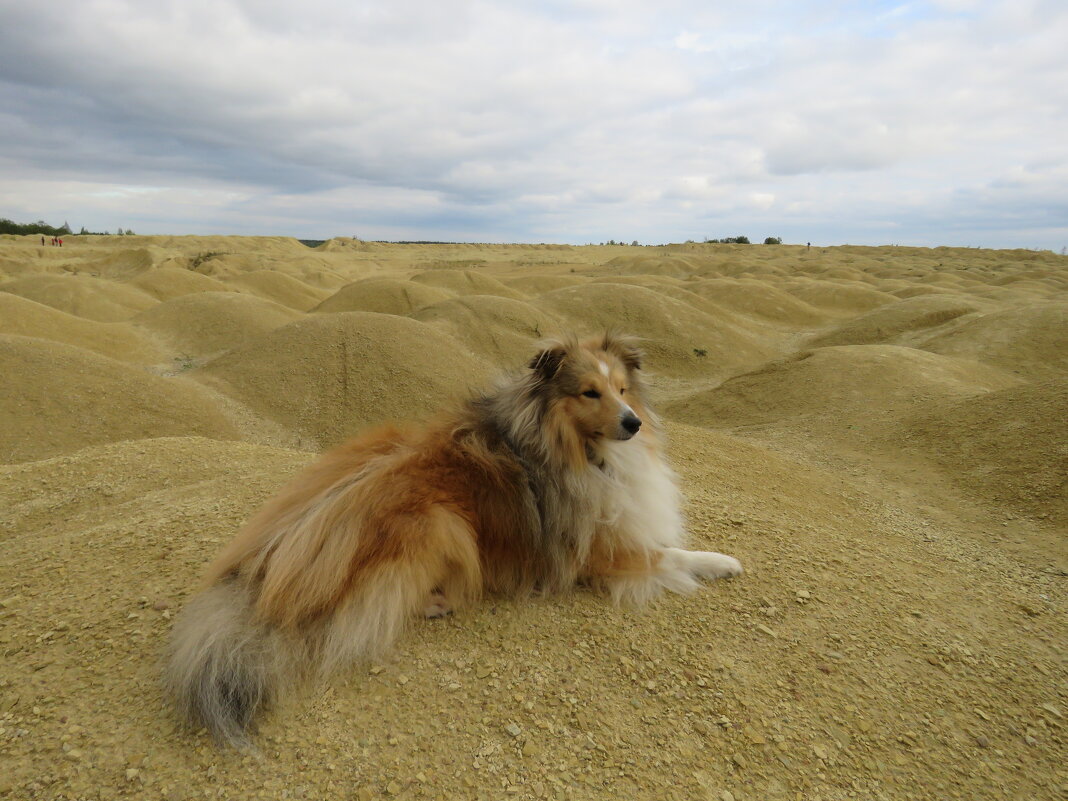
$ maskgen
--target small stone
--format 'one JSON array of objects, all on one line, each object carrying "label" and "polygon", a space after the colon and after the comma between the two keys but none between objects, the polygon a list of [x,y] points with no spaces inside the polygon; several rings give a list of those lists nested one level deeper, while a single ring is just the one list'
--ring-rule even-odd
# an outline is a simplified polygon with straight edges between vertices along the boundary
[{"label": "small stone", "polygon": [[980,734],[975,736],[975,739],[978,746],[982,748],[987,748],[990,744],[988,737],[982,734]]},{"label": "small stone", "polygon": [[747,726],[742,729],[742,732],[751,743],[757,745],[762,745],[766,743],[766,739],[750,727]]},{"label": "small stone", "polygon": [[806,590],[800,590],[796,592],[796,599],[800,602],[805,602],[811,599],[811,594]]},{"label": "small stone", "polygon": [[137,779],[140,774],[140,770],[134,768],[126,769],[125,774],[127,781],[133,781]]},{"label": "small stone", "polygon": [[521,729],[517,724],[513,722],[505,726],[505,731],[513,737],[518,737],[521,733]]},{"label": "small stone", "polygon": [[777,638],[778,636],[772,629],[767,626],[763,624],[758,623],[755,627],[757,630],[773,638]]},{"label": "small stone", "polygon": [[737,767],[744,770],[747,766],[747,762],[745,758],[740,754],[735,753],[731,757],[731,762]]},{"label": "small stone", "polygon": [[720,793],[720,801],[735,801],[735,796],[729,791],[725,790]]},{"label": "small stone", "polygon": [[372,665],[368,671],[373,675],[379,675],[384,671],[384,667],[379,665]]},{"label": "small stone", "polygon": [[408,683],[409,679],[406,675],[402,675],[398,677],[398,683],[402,685],[406,685]]},{"label": "small stone", "polygon": [[157,600],[152,604],[152,608],[157,611],[161,612],[168,609],[170,605],[167,601],[163,600]]},{"label": "small stone", "polygon": [[357,793],[357,797],[358,801],[373,801],[374,795],[373,791],[367,786],[361,788]]},{"label": "small stone", "polygon": [[401,792],[402,788],[398,782],[394,781],[390,781],[386,787],[386,791],[391,795],[397,795]]}]

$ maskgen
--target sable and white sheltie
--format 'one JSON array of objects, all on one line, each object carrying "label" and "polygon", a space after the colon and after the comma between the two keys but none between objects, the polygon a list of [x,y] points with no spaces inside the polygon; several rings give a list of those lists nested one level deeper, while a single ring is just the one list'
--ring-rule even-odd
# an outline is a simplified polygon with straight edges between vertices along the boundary
[{"label": "sable and white sheltie", "polygon": [[617,603],[642,603],[665,591],[691,592],[700,578],[730,577],[743,572],[739,561],[723,554],[682,550],[684,532],[674,475],[663,461],[657,420],[648,406],[640,378],[641,354],[633,339],[612,334],[584,342],[572,337],[545,342],[524,371],[502,381],[493,392],[471,399],[432,426],[410,430],[387,426],[347,442],[316,461],[262,508],[208,569],[202,588],[176,620],[164,675],[165,689],[186,721],[209,729],[220,742],[243,746],[257,714],[288,685],[304,677],[324,675],[344,665],[382,653],[415,615],[438,616],[478,598],[484,591],[517,595],[563,591],[581,582],[603,589]]}]

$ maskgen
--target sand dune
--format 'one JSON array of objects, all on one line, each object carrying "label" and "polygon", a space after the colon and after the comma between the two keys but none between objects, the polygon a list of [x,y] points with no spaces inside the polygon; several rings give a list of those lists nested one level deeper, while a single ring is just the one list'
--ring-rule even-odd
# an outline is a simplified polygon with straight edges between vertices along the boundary
[{"label": "sand dune", "polygon": [[986,306],[956,295],[932,294],[907,298],[895,303],[890,303],[855,317],[832,330],[814,337],[806,343],[811,347],[903,342],[917,332],[926,332],[964,315],[975,313]]},{"label": "sand dune", "polygon": [[200,292],[179,297],[160,303],[137,316],[132,322],[141,327],[155,332],[177,352],[196,357],[211,355],[232,349],[248,340],[294,320],[302,315],[288,307],[254,296],[230,292]]},{"label": "sand dune", "polygon": [[802,352],[731,379],[718,386],[674,402],[667,407],[670,415],[689,422],[714,427],[779,427],[813,434],[818,430],[827,438],[842,436],[855,439],[860,430],[884,424],[889,417],[905,415],[916,408],[937,401],[967,397],[1014,385],[1017,379],[1000,371],[980,364],[893,345],[833,346]]},{"label": "sand dune", "polygon": [[82,348],[122,361],[152,364],[162,361],[165,357],[160,347],[127,323],[101,323],[75,316],[11,293],[0,292],[0,334],[10,334],[41,338]]},{"label": "sand dune", "polygon": [[228,284],[232,287],[239,287],[276,303],[301,311],[307,311],[316,306],[329,295],[329,291],[303,282],[297,278],[272,270],[255,270],[236,274],[228,279]]},{"label": "sand dune", "polygon": [[335,444],[369,424],[431,414],[446,401],[462,396],[483,383],[490,372],[487,364],[477,361],[460,343],[425,324],[407,318],[368,312],[347,312],[309,317],[271,331],[211,361],[196,373],[255,411],[311,439],[321,448]]},{"label": "sand dune", "polygon": [[727,320],[720,319],[680,301],[644,287],[613,283],[591,283],[585,285],[554,290],[539,297],[538,304],[566,320],[585,320],[585,328],[594,330],[617,327],[644,338],[653,369],[668,375],[687,374],[723,375],[763,361],[771,354],[770,349],[754,336]]},{"label": "sand dune", "polygon": [[448,290],[391,277],[378,277],[365,279],[346,285],[316,306],[314,312],[364,311],[405,316],[425,307],[453,297],[453,293]]},{"label": "sand dune", "polygon": [[7,377],[0,399],[0,417],[6,422],[0,430],[0,463],[19,462],[73,451],[88,445],[157,436],[200,435],[223,439],[237,439],[236,431],[202,387],[186,380],[166,380],[129,365],[96,354],[82,348],[36,338],[0,335],[0,373]]},{"label": "sand dune", "polygon": [[515,299],[522,299],[523,295],[495,278],[472,270],[438,269],[430,271],[421,272],[411,276],[411,281],[448,290],[461,295],[494,295]]},{"label": "sand dune", "polygon": [[993,505],[1006,505],[1026,515],[1054,522],[1062,531],[1068,531],[1068,440],[1065,433],[1068,416],[1068,378],[1025,384],[956,401],[932,404],[907,422],[906,433],[908,442],[937,462],[943,470],[964,488]]},{"label": "sand dune", "polygon": [[124,321],[155,304],[155,298],[136,288],[124,283],[110,281],[86,275],[28,275],[0,285],[0,291],[20,296],[52,307],[72,315],[99,322],[109,322]]},{"label": "sand dune", "polygon": [[937,353],[971,358],[991,364],[1026,377],[1039,379],[1063,376],[1068,372],[1068,302],[1063,301],[1056,303],[1038,303],[996,311],[963,320],[959,324],[933,334],[918,346]]},{"label": "sand dune", "polygon": [[[547,799],[690,798],[762,801],[868,798],[1056,799],[1065,792],[1068,613],[1068,258],[1030,251],[685,244],[654,248],[493,245],[391,245],[338,238],[311,250],[290,237],[71,237],[60,250],[31,237],[0,237],[0,648],[0,798],[488,798]],[[748,574],[642,611],[614,609],[588,591],[518,603],[497,598],[451,619],[417,624],[392,656],[301,693],[264,720],[259,757],[216,751],[202,734],[179,730],[157,691],[158,658],[173,614],[191,592],[203,567],[265,498],[318,451],[380,420],[424,418],[507,369],[520,369],[540,337],[562,330],[598,331],[610,326],[644,337],[648,378],[664,418],[695,544],[738,555]]]},{"label": "sand dune", "polygon": [[228,285],[224,283],[184,268],[163,265],[141,274],[131,280],[130,284],[143,290],[160,300],[166,300],[198,292],[224,292],[229,290]]}]

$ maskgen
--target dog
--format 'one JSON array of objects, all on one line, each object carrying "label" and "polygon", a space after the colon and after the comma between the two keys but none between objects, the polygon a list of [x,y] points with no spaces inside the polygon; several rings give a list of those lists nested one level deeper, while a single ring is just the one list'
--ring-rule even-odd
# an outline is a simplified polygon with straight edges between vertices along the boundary
[{"label": "dog", "polygon": [[666,591],[691,592],[701,579],[732,577],[743,572],[737,559],[720,553],[683,550],[684,528],[676,479],[663,459],[660,429],[641,381],[642,354],[635,339],[611,333],[586,341],[570,336],[543,343],[524,371],[501,380],[493,391],[474,397],[433,424],[419,428],[382,427],[327,452],[266,503],[208,568],[202,589],[176,618],[164,672],[165,691],[187,723],[208,729],[220,743],[246,747],[258,715],[287,687],[302,678],[326,675],[349,663],[381,654],[415,616],[436,617],[473,602],[485,592],[516,596],[563,592],[582,582],[604,592],[617,604],[642,604]]}]

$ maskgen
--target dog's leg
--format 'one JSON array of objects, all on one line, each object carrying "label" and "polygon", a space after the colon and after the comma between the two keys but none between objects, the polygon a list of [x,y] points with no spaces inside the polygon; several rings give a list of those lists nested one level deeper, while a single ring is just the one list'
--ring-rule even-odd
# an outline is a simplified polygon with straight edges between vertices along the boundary
[{"label": "dog's leg", "polygon": [[443,617],[447,615],[452,614],[453,610],[444,593],[439,590],[435,590],[430,596],[423,613],[427,619],[431,619]]},{"label": "dog's leg", "polygon": [[588,573],[592,580],[607,590],[617,604],[639,605],[653,599],[666,590],[679,593],[690,593],[699,587],[698,579],[723,578],[738,575],[743,571],[740,563],[732,557],[712,552],[693,552],[675,548],[649,551],[614,551],[607,554],[595,550],[588,565]]}]

